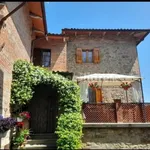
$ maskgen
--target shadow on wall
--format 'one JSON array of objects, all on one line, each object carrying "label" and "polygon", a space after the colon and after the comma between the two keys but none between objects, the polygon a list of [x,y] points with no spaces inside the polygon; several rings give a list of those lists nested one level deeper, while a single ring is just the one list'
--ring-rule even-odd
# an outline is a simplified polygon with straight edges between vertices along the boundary
[{"label": "shadow on wall", "polygon": [[[3,72],[0,68],[0,116],[2,113],[2,109],[3,95],[3,75],[4,77]],[[0,148],[1,146],[1,137],[0,139]]]},{"label": "shadow on wall", "polygon": [[[139,64],[137,56],[133,57],[133,60],[131,61],[131,65],[130,66],[128,65],[129,66],[127,72],[128,73],[132,75],[139,75],[140,77],[139,67],[138,62]],[[127,68],[127,67],[126,66],[126,68]]]},{"label": "shadow on wall", "polygon": [[0,68],[0,114],[2,114],[2,108],[3,94],[3,72]]},{"label": "shadow on wall", "polygon": [[[12,15],[10,17],[12,20],[14,24],[19,36],[21,41],[29,56],[30,56],[30,51],[32,37],[31,39],[31,28],[30,23],[31,25],[30,20],[31,20],[28,14],[29,14],[28,11],[26,3],[25,5],[18,10]],[[9,3],[11,2],[6,2],[7,8],[9,13],[19,5],[23,2],[17,2]],[[7,25],[6,23],[6,27],[7,29]]]}]

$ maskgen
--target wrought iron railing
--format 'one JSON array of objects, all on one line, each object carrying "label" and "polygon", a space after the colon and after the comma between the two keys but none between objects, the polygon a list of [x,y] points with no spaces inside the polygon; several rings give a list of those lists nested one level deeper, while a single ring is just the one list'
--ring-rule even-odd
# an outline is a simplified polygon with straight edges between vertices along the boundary
[{"label": "wrought iron railing", "polygon": [[84,104],[83,109],[83,116],[85,116],[84,119],[86,123],[124,123],[139,123],[150,122],[150,103],[125,103],[115,102],[117,103],[112,103],[94,104]]}]

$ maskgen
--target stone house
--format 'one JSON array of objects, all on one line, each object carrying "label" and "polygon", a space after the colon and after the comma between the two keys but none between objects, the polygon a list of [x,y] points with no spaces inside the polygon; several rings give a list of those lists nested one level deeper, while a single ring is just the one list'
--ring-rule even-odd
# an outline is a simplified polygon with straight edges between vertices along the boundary
[{"label": "stone house", "polygon": [[[44,3],[42,2],[26,2],[28,3],[22,2],[0,2],[0,113],[3,117],[7,117],[10,116],[10,111],[9,107],[12,76],[13,62],[19,59],[23,59],[26,60],[30,62],[32,57],[32,50],[34,46],[34,43],[35,39],[45,36],[45,34],[47,31],[45,15]],[[9,144],[9,131],[4,137],[0,138],[0,148],[3,149],[3,148],[8,146]]]}]

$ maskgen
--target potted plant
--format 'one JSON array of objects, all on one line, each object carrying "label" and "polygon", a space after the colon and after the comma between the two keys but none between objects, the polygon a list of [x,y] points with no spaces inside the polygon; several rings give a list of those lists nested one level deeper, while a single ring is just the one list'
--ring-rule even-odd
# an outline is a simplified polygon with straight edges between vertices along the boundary
[{"label": "potted plant", "polygon": [[16,123],[17,123],[16,119],[10,117],[4,118],[1,116],[0,119],[0,137],[4,137],[9,129],[13,129],[11,128],[15,127]]},{"label": "potted plant", "polygon": [[30,119],[30,113],[26,111],[23,112],[22,112],[19,114],[19,118],[22,118],[22,120],[26,119]]},{"label": "potted plant", "polygon": [[127,83],[122,83],[121,86],[124,90],[128,90],[131,86],[132,88],[132,85],[126,82]]},{"label": "potted plant", "polygon": [[89,83],[89,87],[90,87],[94,90],[100,88],[100,87],[97,82],[93,82],[95,83]]},{"label": "potted plant", "polygon": [[23,111],[25,112],[21,112],[19,115],[23,120],[22,121],[24,124],[23,128],[25,129],[29,129],[29,125],[30,113],[28,111]]},{"label": "potted plant", "polygon": [[29,136],[29,130],[27,129],[21,129],[21,131],[20,129],[16,135],[17,136],[13,138],[13,146],[15,149],[19,149],[24,148],[27,140]]},{"label": "potted plant", "polygon": [[127,102],[128,104],[128,97],[127,90],[131,87],[133,86],[129,83],[127,81],[126,83],[122,83],[121,86],[125,91],[126,95]]}]

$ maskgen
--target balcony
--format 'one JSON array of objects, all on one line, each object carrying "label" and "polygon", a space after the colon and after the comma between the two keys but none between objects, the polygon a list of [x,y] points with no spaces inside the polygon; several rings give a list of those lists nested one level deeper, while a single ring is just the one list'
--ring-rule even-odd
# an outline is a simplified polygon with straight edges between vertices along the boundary
[{"label": "balcony", "polygon": [[83,118],[85,123],[150,123],[150,103],[121,103],[121,101],[120,100],[116,100],[114,103],[110,103],[94,104],[83,104]]}]

